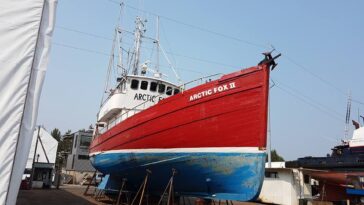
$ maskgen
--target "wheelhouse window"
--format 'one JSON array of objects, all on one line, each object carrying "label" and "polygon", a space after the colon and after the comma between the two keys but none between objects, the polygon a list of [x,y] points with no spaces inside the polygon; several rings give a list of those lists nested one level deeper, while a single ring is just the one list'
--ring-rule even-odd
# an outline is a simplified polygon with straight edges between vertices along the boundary
[{"label": "wheelhouse window", "polygon": [[154,91],[153,92],[157,91],[157,84],[158,86],[157,82],[151,82],[150,87],[150,91]]},{"label": "wheelhouse window", "polygon": [[138,89],[139,85],[139,81],[135,79],[134,78],[131,82],[131,88],[134,89]]},{"label": "wheelhouse window", "polygon": [[164,93],[165,91],[165,87],[167,87],[163,84],[159,84],[158,89],[159,94],[160,93]]},{"label": "wheelhouse window", "polygon": [[168,95],[172,95],[172,90],[173,92],[172,87],[168,86],[167,89],[166,94]]},{"label": "wheelhouse window", "polygon": [[141,87],[139,87],[143,90],[147,90],[148,86],[148,81],[141,81]]},{"label": "wheelhouse window", "polygon": [[178,94],[180,91],[179,89],[175,88],[174,91],[174,95]]}]

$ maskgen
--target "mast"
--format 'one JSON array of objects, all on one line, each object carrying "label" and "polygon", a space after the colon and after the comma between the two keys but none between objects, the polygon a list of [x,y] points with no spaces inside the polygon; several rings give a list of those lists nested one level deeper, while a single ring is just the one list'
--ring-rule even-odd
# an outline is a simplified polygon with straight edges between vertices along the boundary
[{"label": "mast", "polygon": [[159,48],[160,50],[159,45],[160,40],[159,38],[159,34],[160,36],[159,31],[159,16],[157,16],[157,30],[156,28],[157,32],[156,37],[157,49],[156,64],[156,70],[159,76]]},{"label": "mast", "polygon": [[348,137],[349,127],[350,116],[351,108],[351,93],[349,90],[349,93],[347,105],[346,119],[345,126],[345,134],[344,132],[345,136],[344,134],[345,137],[345,141]]},{"label": "mast", "polygon": [[118,58],[117,67],[118,71],[121,71],[121,77],[125,78],[125,77],[127,74],[127,72],[123,64],[123,60],[122,45],[122,24],[123,16],[124,2],[122,1],[120,5],[120,11],[118,20],[118,24],[119,24],[116,28],[116,34],[118,50]]},{"label": "mast", "polygon": [[141,18],[137,16],[136,21],[135,38],[135,43],[134,41],[135,46],[134,57],[133,68],[132,73],[133,75],[137,75],[138,73],[139,64],[140,56],[140,48],[142,40],[140,39],[142,38],[145,31],[145,27],[143,22]]}]

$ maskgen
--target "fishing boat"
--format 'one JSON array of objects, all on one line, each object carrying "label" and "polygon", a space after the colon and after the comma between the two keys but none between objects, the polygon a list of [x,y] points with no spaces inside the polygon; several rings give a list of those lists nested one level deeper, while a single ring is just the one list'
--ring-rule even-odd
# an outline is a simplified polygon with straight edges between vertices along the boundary
[{"label": "fishing boat", "polygon": [[[147,169],[150,174],[148,185],[148,194],[158,194],[162,193],[173,170],[177,173],[174,179],[174,191],[181,195],[196,196],[204,198],[248,201],[257,197],[262,185],[266,155],[267,119],[268,106],[269,78],[270,71],[276,66],[275,60],[280,54],[274,57],[269,53],[265,53],[265,57],[258,65],[220,76],[213,80],[214,75],[199,79],[199,84],[188,88],[189,84],[178,84],[165,80],[162,73],[157,70],[150,69],[149,62],[140,64],[140,46],[145,34],[144,22],[139,16],[136,20],[134,47],[130,62],[123,64],[119,58],[118,67],[123,69],[115,87],[108,92],[108,96],[101,106],[97,119],[93,140],[90,146],[90,159],[93,166],[120,187],[121,180],[126,177],[129,189],[136,190],[143,181]],[[123,34],[122,30],[117,27],[115,37]],[[125,65],[129,65],[131,72],[127,72]],[[154,42],[160,47],[158,37]],[[148,77],[149,70],[154,74]]]},{"label": "fishing boat", "polygon": [[362,185],[364,181],[364,127],[360,126],[360,122],[352,121],[355,127],[352,138],[348,140],[342,140],[341,144],[337,145],[332,148],[332,153],[327,155],[326,157],[307,157],[299,158],[296,160],[286,162],[286,167],[291,168],[301,168],[305,174],[310,176],[319,182],[317,190],[318,190],[319,196],[318,200],[337,201],[345,199],[355,200],[358,197],[347,191],[356,190],[362,192],[360,197],[363,203],[364,201],[364,186]]}]

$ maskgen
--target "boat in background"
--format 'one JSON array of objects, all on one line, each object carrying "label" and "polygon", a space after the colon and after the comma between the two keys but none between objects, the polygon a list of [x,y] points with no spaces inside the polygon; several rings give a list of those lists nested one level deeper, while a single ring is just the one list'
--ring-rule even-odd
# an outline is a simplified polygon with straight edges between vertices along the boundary
[{"label": "boat in background", "polygon": [[[254,199],[259,195],[264,175],[264,166],[266,158],[267,118],[268,109],[269,77],[270,72],[276,65],[275,60],[280,54],[274,57],[269,53],[265,53],[265,58],[258,65],[221,76],[215,80],[211,80],[211,76],[207,77],[205,82],[191,88],[187,89],[188,84],[178,85],[162,79],[163,75],[157,70],[153,76],[147,76],[149,69],[147,62],[140,66],[140,50],[141,40],[144,36],[144,22],[138,17],[136,22],[134,51],[130,62],[117,64],[125,71],[131,69],[131,73],[123,72],[117,79],[117,84],[114,89],[110,90],[108,98],[103,103],[98,114],[94,137],[90,147],[90,159],[93,166],[102,173],[108,175],[108,179],[113,181],[114,186],[119,188],[123,178],[127,179],[128,189],[136,191],[143,181],[147,169],[151,172],[148,188],[149,194],[161,194],[171,175],[173,169],[177,171],[174,181],[174,190],[181,195],[196,196],[205,198],[246,201]],[[123,34],[122,29],[116,29],[116,36]],[[159,48],[159,39],[155,39],[157,45]],[[122,65],[130,65],[129,69]]]},{"label": "boat in background", "polygon": [[[291,168],[301,168],[308,175],[319,182],[318,186],[319,194],[319,200],[338,201],[345,199],[356,200],[357,196],[348,193],[348,190],[357,190],[364,193],[364,186],[357,184],[364,184],[364,126],[360,127],[358,122],[353,121],[355,129],[351,140],[343,140],[341,144],[334,147],[331,154],[326,157],[310,157],[298,158],[297,160],[286,162],[286,167]],[[359,199],[364,201],[364,196]]]},{"label": "boat in background", "polygon": [[364,171],[364,127],[359,127],[358,123],[354,121],[353,122],[356,128],[353,132],[352,139],[348,140],[343,140],[341,144],[334,147],[331,154],[325,157],[307,157],[299,158],[294,161],[286,162],[286,167],[290,167],[295,168],[299,167],[311,169],[330,170],[341,171],[339,170],[348,171]]}]

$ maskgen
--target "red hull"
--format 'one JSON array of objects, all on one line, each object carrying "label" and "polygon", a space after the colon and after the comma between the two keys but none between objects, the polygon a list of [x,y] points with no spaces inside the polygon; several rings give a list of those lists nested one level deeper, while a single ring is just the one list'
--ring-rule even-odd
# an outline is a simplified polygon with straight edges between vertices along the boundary
[{"label": "red hull", "polygon": [[305,170],[305,174],[309,175],[314,179],[319,181],[319,190],[320,196],[317,200],[332,201],[341,201],[345,199],[349,199],[351,200],[355,198],[347,194],[346,191],[350,182],[347,176],[364,176],[364,171],[342,171],[310,170]]},{"label": "red hull", "polygon": [[266,144],[268,100],[269,82],[269,68],[267,64],[256,66],[226,75],[217,80],[209,82],[185,91],[176,95],[163,100],[156,105],[149,108],[125,120],[98,137],[94,139],[90,147],[90,153],[112,150],[129,149],[170,148],[222,147],[257,147],[264,148]]}]

